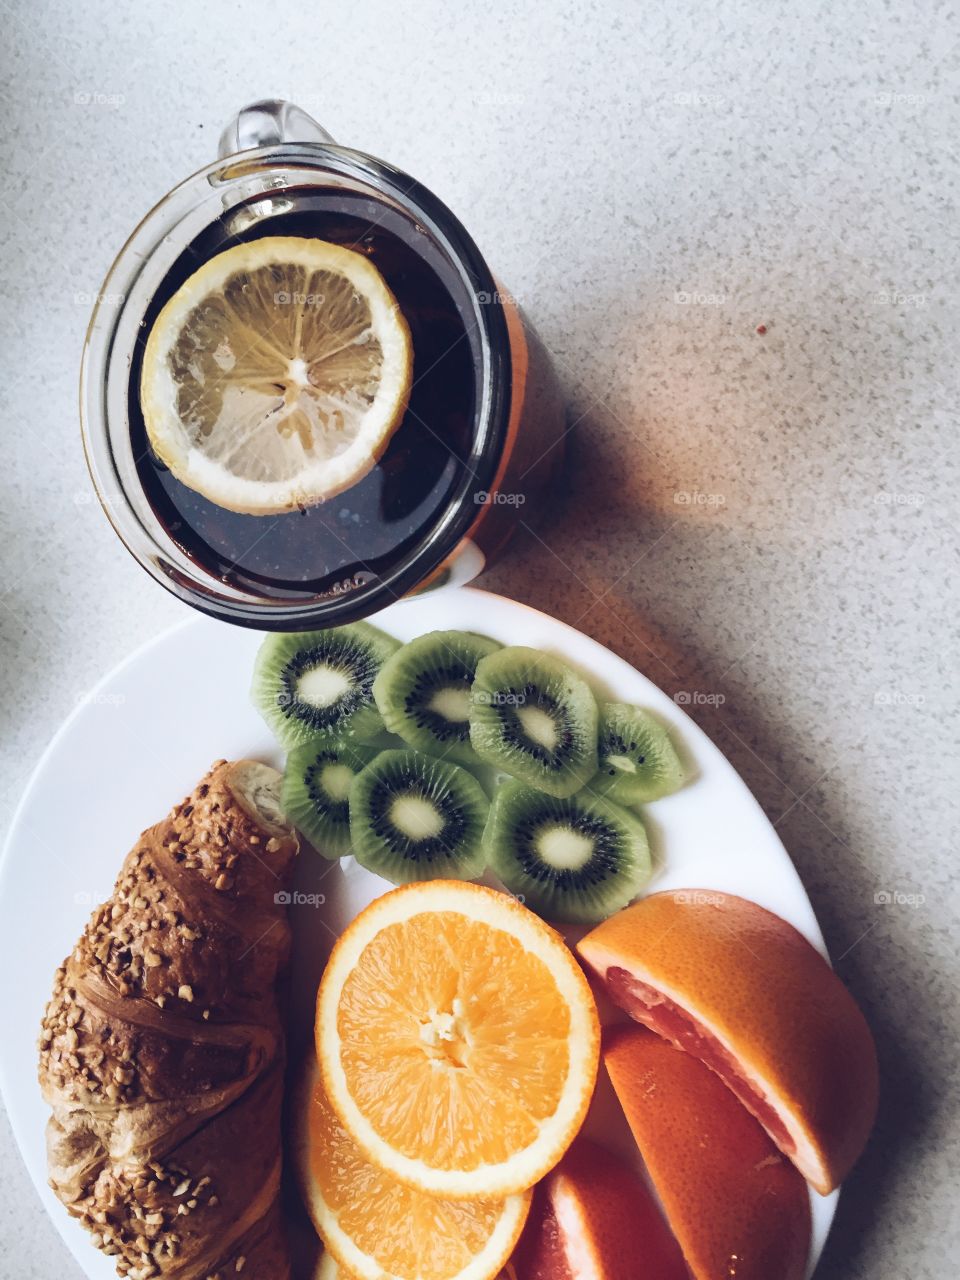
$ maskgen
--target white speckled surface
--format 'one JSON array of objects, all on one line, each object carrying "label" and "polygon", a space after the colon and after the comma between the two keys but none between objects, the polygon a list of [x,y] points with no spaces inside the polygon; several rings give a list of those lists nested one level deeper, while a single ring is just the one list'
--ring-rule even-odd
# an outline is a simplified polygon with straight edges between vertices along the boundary
[{"label": "white speckled surface", "polygon": [[[670,692],[691,694],[691,708],[754,788],[804,876],[840,972],[868,1011],[879,1040],[887,1102],[873,1144],[848,1186],[819,1275],[824,1280],[942,1280],[957,1269],[956,1049],[948,1041],[958,1017],[956,569],[957,237],[957,15],[948,5],[735,3],[472,5],[228,3],[128,6],[96,1],[75,6],[4,4],[1,352],[4,447],[0,509],[3,756],[2,795],[7,816],[48,737],[93,680],[182,612],[134,566],[91,501],[77,433],[76,376],[90,299],[127,231],[160,194],[212,157],[221,125],[246,99],[288,95],[319,117],[337,139],[382,155],[425,181],[458,212],[554,351],[569,394],[575,480],[549,522],[480,583],[548,610],[615,648]],[[23,1280],[79,1277],[41,1209],[0,1119],[0,1275]],[[922,896],[919,907],[875,900],[881,893]]]}]

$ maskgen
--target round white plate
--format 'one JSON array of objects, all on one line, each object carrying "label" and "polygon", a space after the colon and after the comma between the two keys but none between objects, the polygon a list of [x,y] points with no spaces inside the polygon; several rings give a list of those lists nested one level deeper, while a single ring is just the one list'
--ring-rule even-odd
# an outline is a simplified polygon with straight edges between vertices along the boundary
[{"label": "round white plate", "polygon": [[[182,624],[140,649],[107,676],[64,723],[36,768],[11,827],[0,872],[0,971],[5,977],[4,1035],[0,1038],[0,1083],[15,1134],[38,1193],[86,1276],[94,1280],[114,1280],[114,1264],[91,1245],[85,1231],[69,1217],[47,1186],[44,1134],[47,1112],[37,1085],[37,1033],[56,969],[75,944],[95,903],[109,896],[123,858],[142,830],[159,819],[192,788],[215,759],[252,756],[280,766],[278,747],[247,699],[252,666],[261,635],[200,618]],[[373,620],[404,641],[434,629],[478,630],[499,640],[555,652],[576,665],[604,695],[650,708],[672,727],[692,777],[683,790],[648,807],[645,818],[660,868],[653,888],[695,888],[737,894],[754,900],[791,922],[823,952],[823,940],[809,901],[778,836],[745,785],[718,749],[669,697],[613,653],[564,624],[515,602],[473,589],[446,590],[394,605]],[[309,856],[301,858],[292,915],[295,945],[291,1038],[294,1054],[310,1028],[317,978],[334,936],[357,911],[389,886],[348,860],[334,865]],[[590,1122],[595,1134],[626,1152],[631,1139],[602,1088]],[[812,1273],[835,1213],[836,1194],[813,1199]]]}]

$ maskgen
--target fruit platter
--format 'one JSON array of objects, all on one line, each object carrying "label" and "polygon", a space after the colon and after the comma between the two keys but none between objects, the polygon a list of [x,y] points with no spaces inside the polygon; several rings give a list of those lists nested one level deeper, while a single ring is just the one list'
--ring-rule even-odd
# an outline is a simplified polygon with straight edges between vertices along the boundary
[{"label": "fruit platter", "polygon": [[[875,1049],[863,1016],[829,965],[813,912],[779,839],[734,770],[678,705],[614,654],[545,615],[479,590],[457,589],[404,601],[369,620],[320,632],[257,634],[197,620],[160,637],[111,674],[65,725],[37,769],[11,830],[0,881],[4,969],[23,975],[11,992],[0,1080],[27,1164],[55,1223],[88,1277],[197,1276],[366,1280],[803,1279],[813,1273],[841,1186],[868,1139],[878,1101]],[[32,929],[21,904],[43,896],[46,928]]]}]

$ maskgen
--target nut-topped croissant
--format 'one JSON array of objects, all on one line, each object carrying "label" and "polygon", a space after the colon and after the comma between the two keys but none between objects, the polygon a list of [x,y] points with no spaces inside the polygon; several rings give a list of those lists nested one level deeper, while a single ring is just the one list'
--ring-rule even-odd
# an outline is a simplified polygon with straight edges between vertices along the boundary
[{"label": "nut-topped croissant", "polygon": [[185,1280],[225,1280],[242,1272],[245,1280],[288,1280],[291,1265],[279,1205],[284,1041],[276,987],[291,948],[285,892],[299,841],[278,810],[280,775],[255,761],[220,762],[167,818],[145,832],[125,860],[111,897],[96,910],[72,954],[58,971],[41,1030],[40,1084],[53,1113],[48,1125],[48,1162],[52,1189],[104,1252],[116,1256],[119,1273],[135,1280],[163,1275]]}]

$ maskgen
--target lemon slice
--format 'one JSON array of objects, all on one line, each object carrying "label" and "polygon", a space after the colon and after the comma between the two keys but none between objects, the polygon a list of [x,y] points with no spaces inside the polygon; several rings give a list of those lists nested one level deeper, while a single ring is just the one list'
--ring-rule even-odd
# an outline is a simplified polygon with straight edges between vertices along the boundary
[{"label": "lemon slice", "polygon": [[179,480],[223,508],[251,514],[272,514],[313,505],[349,488],[371,470],[404,416],[412,379],[412,347],[408,325],[381,274],[365,256],[320,239],[270,237],[232,247],[209,260],[181,286],[160,312],[146,343],[141,379],[141,403],[148,437],[155,452]]}]

